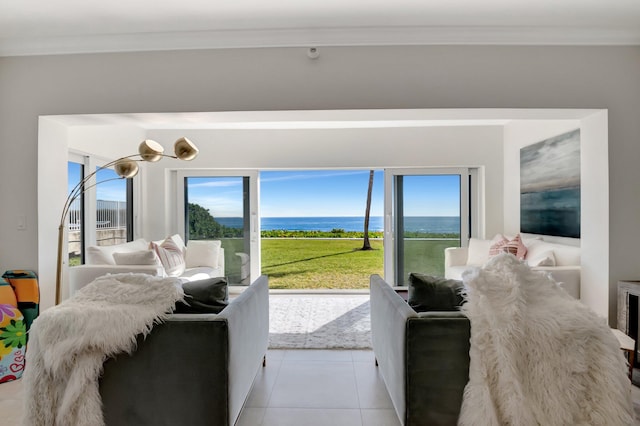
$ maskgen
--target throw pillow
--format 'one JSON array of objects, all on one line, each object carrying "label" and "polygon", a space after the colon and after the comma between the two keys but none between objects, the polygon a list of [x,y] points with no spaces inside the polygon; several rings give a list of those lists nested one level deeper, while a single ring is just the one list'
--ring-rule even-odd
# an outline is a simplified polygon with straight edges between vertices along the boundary
[{"label": "throw pillow", "polygon": [[113,254],[116,265],[160,265],[161,263],[159,258],[154,250],[148,249],[150,250],[146,250],[131,252],[117,252]]},{"label": "throw pillow", "polygon": [[7,304],[0,304],[0,383],[6,382],[19,379],[22,375],[25,364],[26,339],[27,333],[26,326],[21,311],[14,306]]},{"label": "throw pillow", "polygon": [[529,266],[533,267],[546,266],[556,266],[555,256],[553,251],[549,250],[542,253],[531,259],[527,258],[527,262]]},{"label": "throw pillow", "polygon": [[223,277],[215,277],[202,280],[187,282],[182,285],[185,295],[184,302],[177,302],[175,312],[178,313],[218,313],[224,309],[228,304],[228,288],[227,279]]},{"label": "throw pillow", "polygon": [[176,277],[181,275],[185,271],[186,265],[184,255],[182,250],[171,238],[167,238],[159,245],[154,242],[150,242],[150,249],[155,251],[163,266],[167,275],[171,277]]},{"label": "throw pillow", "polygon": [[87,248],[87,259],[86,263],[91,264],[108,264],[112,265],[116,264],[113,255],[116,252],[128,252],[144,250],[148,248],[148,242],[142,238],[126,243],[108,246],[91,246]]},{"label": "throw pillow", "polygon": [[489,250],[492,244],[493,244],[493,240],[485,240],[474,238],[470,238],[469,243],[468,250],[467,263],[468,265],[479,266],[483,265],[489,258]]},{"label": "throw pillow", "polygon": [[17,299],[13,288],[8,281],[7,282],[4,278],[0,278],[0,304],[5,304],[10,305],[15,308],[17,308]]},{"label": "throw pillow", "polygon": [[218,268],[218,258],[221,246],[221,241],[217,240],[210,241],[196,240],[189,240],[187,244],[186,255],[186,267],[189,268],[204,266],[215,268]]},{"label": "throw pillow", "polygon": [[527,249],[523,242],[522,242],[520,234],[517,234],[516,237],[505,244],[502,248],[504,252],[512,254],[520,260],[524,259],[527,252]]},{"label": "throw pillow", "polygon": [[409,273],[408,303],[416,312],[437,311],[454,311],[459,309],[463,302],[462,292],[464,288],[462,281],[449,279],[418,273]]},{"label": "throw pillow", "polygon": [[498,237],[494,238],[494,243],[490,246],[489,251],[489,257],[492,257],[497,255],[503,252],[503,248],[509,241],[508,239],[501,235]]}]

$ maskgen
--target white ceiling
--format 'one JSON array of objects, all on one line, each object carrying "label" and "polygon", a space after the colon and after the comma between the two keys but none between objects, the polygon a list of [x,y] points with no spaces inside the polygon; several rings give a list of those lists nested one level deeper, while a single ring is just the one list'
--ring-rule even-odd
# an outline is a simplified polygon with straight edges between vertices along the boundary
[{"label": "white ceiling", "polygon": [[232,1],[198,0],[114,0],[101,2],[82,0],[1,0],[0,5],[0,56],[67,53],[237,47],[366,45],[421,44],[557,44],[640,45],[640,0],[321,0],[236,0]]}]

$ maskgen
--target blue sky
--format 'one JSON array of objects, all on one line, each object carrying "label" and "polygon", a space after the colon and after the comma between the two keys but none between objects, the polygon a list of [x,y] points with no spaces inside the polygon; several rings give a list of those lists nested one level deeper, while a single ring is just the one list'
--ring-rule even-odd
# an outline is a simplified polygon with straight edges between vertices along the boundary
[{"label": "blue sky", "polygon": [[[116,201],[126,201],[126,181],[123,179],[119,179],[116,173],[111,169],[102,169],[97,174],[97,182],[102,182],[95,187],[97,199]],[[69,180],[68,191],[71,191],[80,179],[81,165],[77,163],[69,162],[68,165],[68,172]],[[109,180],[109,179],[117,178],[114,180]]]},{"label": "blue sky", "polygon": [[[369,170],[326,170],[324,171],[268,171],[260,173],[260,209],[262,217],[348,216],[363,216],[365,212]],[[459,213],[458,176],[413,176],[405,178],[405,216],[457,216]],[[241,215],[242,185],[242,178],[192,178],[189,182],[189,201],[198,203],[211,211],[215,217],[237,217]],[[383,216],[383,171],[375,171],[371,211],[372,216]]]},{"label": "blue sky", "polygon": [[[354,216],[363,216],[365,212],[369,170],[323,170],[321,171],[265,171],[260,173],[260,209],[262,217]],[[404,176],[405,216],[459,216],[459,180],[458,176],[434,175],[426,176]],[[189,201],[199,204],[208,209],[216,217],[242,217],[242,177],[217,177],[215,178],[189,178]],[[98,199],[125,201],[126,183],[122,178],[99,184],[96,189]],[[371,216],[383,216],[383,194],[384,178],[382,170],[376,170],[374,176],[374,183],[372,197]],[[70,162],[68,171],[71,180],[77,181],[80,171],[79,165]],[[98,174],[98,180],[102,181],[118,176],[111,170],[101,170]],[[70,182],[69,189],[74,186]]]}]

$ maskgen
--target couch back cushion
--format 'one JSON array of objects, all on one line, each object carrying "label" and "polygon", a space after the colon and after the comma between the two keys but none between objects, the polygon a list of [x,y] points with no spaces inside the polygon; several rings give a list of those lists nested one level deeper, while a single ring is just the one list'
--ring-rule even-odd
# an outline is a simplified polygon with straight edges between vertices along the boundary
[{"label": "couch back cushion", "polygon": [[439,311],[454,311],[459,309],[463,302],[462,292],[464,288],[462,281],[449,279],[440,277],[417,273],[409,273],[408,299],[408,303],[416,312]]},{"label": "couch back cushion", "polygon": [[555,260],[555,266],[580,266],[581,262],[581,251],[580,247],[572,246],[544,241],[539,240],[529,241],[527,256],[526,257],[527,260],[544,257],[544,253],[551,251]]},{"label": "couch back cushion", "polygon": [[498,242],[493,240],[486,240],[475,238],[470,238],[469,242],[468,251],[467,265],[482,266],[489,259],[489,255],[490,249],[493,244]]},{"label": "couch back cushion", "polygon": [[221,245],[221,241],[217,240],[189,240],[187,244],[186,255],[186,267],[189,268],[206,266],[216,269],[220,266],[218,261]]},{"label": "couch back cushion", "polygon": [[133,252],[147,250],[149,243],[144,239],[138,239],[131,242],[108,246],[91,246],[87,248],[86,259],[86,264],[103,265],[115,265],[116,263],[113,254],[117,252],[122,253]]}]

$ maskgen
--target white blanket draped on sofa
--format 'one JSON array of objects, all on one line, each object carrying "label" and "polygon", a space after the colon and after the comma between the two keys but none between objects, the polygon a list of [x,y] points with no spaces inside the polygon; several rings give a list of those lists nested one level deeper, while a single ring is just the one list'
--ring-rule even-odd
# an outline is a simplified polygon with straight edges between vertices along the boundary
[{"label": "white blanket draped on sofa", "polygon": [[114,354],[134,349],[137,334],[149,332],[155,323],[163,319],[184,295],[178,279],[155,277],[142,274],[115,274],[99,278],[79,291],[71,298],[58,305],[43,312],[31,328],[24,376],[25,396],[24,425],[93,426],[104,424],[98,382],[105,359]]},{"label": "white blanket draped on sofa", "polygon": [[469,382],[465,390],[459,425],[468,426],[516,425],[520,426],[539,425],[633,425],[633,410],[626,362],[616,339],[605,321],[580,302],[570,297],[547,275],[534,271],[511,255],[504,254],[493,258],[483,269],[477,268],[465,272],[463,277],[468,294],[464,309],[471,322],[471,337]]}]

